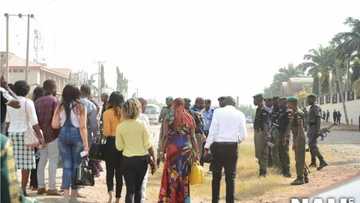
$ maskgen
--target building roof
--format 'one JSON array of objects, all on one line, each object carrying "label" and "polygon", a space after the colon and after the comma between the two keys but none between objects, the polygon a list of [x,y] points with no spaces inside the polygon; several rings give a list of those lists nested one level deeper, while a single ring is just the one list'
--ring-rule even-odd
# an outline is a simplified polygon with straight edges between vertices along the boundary
[{"label": "building roof", "polygon": [[[34,69],[38,69],[54,74],[67,79],[69,78],[71,71],[71,69],[65,68],[50,68],[45,64],[40,64],[29,61],[29,68]],[[24,59],[12,53],[9,53],[9,68],[24,68],[26,65],[26,59]],[[0,56],[5,56],[5,52],[0,52]]]}]

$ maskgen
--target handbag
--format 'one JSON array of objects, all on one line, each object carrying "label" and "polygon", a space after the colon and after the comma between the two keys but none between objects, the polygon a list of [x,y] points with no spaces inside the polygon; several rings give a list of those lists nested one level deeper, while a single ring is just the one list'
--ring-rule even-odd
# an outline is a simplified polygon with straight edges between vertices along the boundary
[{"label": "handbag", "polygon": [[75,185],[82,186],[95,186],[94,175],[89,164],[89,160],[86,156],[86,158],[82,158],[81,162],[79,166],[76,170],[76,172]]},{"label": "handbag", "polygon": [[91,144],[91,146],[89,152],[89,158],[93,160],[105,160],[106,141],[106,139],[102,137],[96,142]]},{"label": "handbag", "polygon": [[191,185],[201,184],[203,183],[204,175],[203,169],[201,165],[200,166],[199,162],[194,162],[191,168],[190,176],[189,177],[189,181]]},{"label": "handbag", "polygon": [[36,147],[39,143],[39,139],[36,137],[35,132],[32,126],[31,127],[29,116],[27,110],[27,103],[25,100],[25,111],[26,117],[27,129],[24,134],[24,142],[25,146],[30,147]]}]

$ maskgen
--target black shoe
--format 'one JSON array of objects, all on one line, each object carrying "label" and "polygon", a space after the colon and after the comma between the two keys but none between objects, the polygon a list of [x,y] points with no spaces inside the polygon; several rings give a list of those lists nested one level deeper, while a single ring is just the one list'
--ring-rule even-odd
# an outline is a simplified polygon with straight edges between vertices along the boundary
[{"label": "black shoe", "polygon": [[309,183],[309,179],[308,176],[305,176],[304,179],[305,184]]},{"label": "black shoe", "polygon": [[266,177],[267,173],[266,171],[260,170],[259,175],[259,177]]},{"label": "black shoe", "polygon": [[316,169],[320,171],[322,169],[327,166],[329,165],[324,161],[323,160],[320,164],[320,166]]},{"label": "black shoe", "polygon": [[283,176],[287,178],[291,178],[291,173],[289,172],[285,172],[284,174],[283,172]]},{"label": "black shoe", "polygon": [[312,163],[308,166],[311,168],[316,168],[317,166],[318,165],[314,162],[310,162]]},{"label": "black shoe", "polygon": [[294,180],[291,184],[292,185],[301,185],[305,184],[304,178],[299,178],[298,176],[298,178]]}]

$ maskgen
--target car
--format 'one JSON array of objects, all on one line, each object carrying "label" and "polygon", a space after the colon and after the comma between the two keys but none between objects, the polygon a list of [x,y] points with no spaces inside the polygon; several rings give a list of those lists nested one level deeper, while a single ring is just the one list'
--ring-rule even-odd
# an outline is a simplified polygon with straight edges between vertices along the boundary
[{"label": "car", "polygon": [[159,124],[160,111],[160,107],[154,104],[149,104],[147,105],[146,105],[144,114],[148,116],[150,124]]}]

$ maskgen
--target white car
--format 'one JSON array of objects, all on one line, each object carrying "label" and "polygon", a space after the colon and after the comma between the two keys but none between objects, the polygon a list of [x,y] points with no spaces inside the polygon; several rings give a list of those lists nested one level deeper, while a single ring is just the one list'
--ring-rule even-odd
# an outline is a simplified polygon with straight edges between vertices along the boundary
[{"label": "white car", "polygon": [[146,106],[144,114],[146,114],[148,117],[151,125],[152,124],[158,124],[160,113],[160,107],[154,104],[150,104],[146,105]]}]

